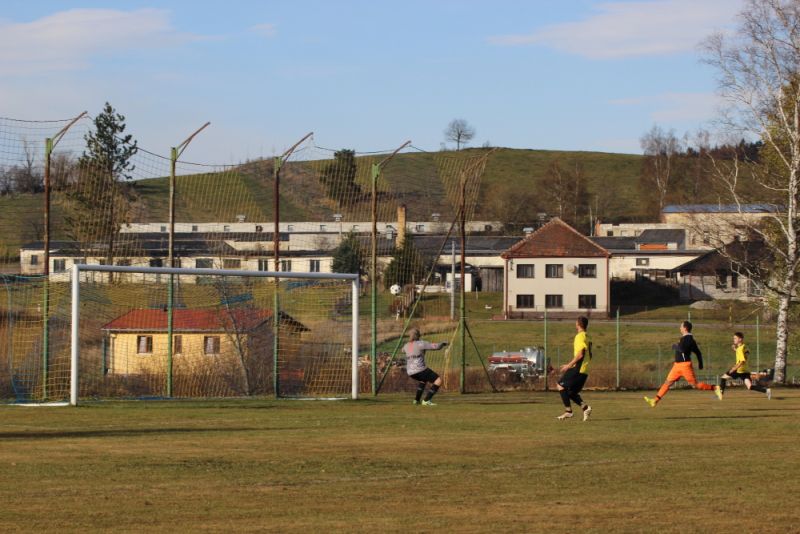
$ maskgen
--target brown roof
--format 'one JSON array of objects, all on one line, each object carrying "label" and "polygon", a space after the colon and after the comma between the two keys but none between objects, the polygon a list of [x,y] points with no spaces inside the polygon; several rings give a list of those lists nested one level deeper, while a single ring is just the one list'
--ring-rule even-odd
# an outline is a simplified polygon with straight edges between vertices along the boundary
[{"label": "brown roof", "polygon": [[502,259],[525,258],[570,257],[601,257],[606,258],[610,256],[609,252],[583,235],[559,218],[555,217],[536,231],[501,254]]}]

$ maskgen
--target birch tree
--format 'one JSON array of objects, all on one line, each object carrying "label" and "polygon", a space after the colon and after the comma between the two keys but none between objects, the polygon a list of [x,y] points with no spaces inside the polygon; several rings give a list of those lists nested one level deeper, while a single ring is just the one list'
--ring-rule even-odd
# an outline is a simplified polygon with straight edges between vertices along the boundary
[{"label": "birch tree", "polygon": [[[750,166],[751,178],[743,172],[746,163],[734,158],[732,162],[714,162],[715,175],[741,214],[747,213],[743,205],[754,197],[746,195],[760,194],[774,202],[774,209],[768,209],[764,224],[748,224],[748,233],[766,244],[774,258],[770,271],[761,275],[759,280],[775,298],[777,306],[775,381],[784,383],[790,330],[789,319],[790,302],[797,289],[800,258],[798,251],[798,195],[800,191],[800,54],[800,3],[796,0],[748,0],[739,16],[739,23],[733,33],[712,35],[704,43],[705,61],[717,70],[719,91],[726,104],[720,120],[728,136],[759,137],[764,143],[763,151],[769,154],[769,162]],[[745,177],[749,184],[747,188],[741,187]]]}]

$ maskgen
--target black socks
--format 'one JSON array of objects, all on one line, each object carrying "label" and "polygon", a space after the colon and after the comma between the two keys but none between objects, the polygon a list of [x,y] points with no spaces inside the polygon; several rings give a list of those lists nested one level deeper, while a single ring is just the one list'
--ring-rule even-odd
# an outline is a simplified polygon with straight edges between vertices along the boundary
[{"label": "black socks", "polygon": [[423,382],[419,382],[417,386],[416,394],[414,399],[418,402],[420,401],[425,390],[425,383]]},{"label": "black socks", "polygon": [[439,386],[434,384],[435,385],[432,385],[425,398],[425,401],[430,401],[435,394],[439,389]]}]

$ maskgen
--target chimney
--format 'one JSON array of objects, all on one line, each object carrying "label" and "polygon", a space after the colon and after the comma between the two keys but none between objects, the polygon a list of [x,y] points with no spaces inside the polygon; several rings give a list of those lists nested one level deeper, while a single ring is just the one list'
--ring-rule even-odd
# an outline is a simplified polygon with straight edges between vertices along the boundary
[{"label": "chimney", "polygon": [[406,218],[407,220],[406,205],[401,203],[397,210],[397,227],[396,248],[402,248],[406,235]]}]

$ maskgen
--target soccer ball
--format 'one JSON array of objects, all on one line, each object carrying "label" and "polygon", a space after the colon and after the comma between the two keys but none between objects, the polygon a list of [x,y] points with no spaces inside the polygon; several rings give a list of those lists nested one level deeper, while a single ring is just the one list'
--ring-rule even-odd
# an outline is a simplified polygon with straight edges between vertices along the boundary
[{"label": "soccer ball", "polygon": [[401,290],[401,286],[397,284],[393,284],[390,288],[390,293],[395,296],[400,294]]}]

